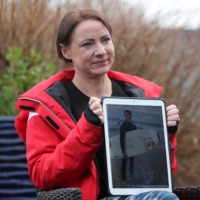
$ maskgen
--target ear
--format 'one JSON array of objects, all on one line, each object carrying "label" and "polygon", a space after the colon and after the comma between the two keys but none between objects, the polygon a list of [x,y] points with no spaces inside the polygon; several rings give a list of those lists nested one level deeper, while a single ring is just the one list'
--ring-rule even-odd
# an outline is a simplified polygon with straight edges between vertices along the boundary
[{"label": "ear", "polygon": [[67,59],[71,60],[71,57],[70,50],[67,46],[66,48],[63,44],[58,45],[60,46],[60,50],[61,50],[63,56]]}]

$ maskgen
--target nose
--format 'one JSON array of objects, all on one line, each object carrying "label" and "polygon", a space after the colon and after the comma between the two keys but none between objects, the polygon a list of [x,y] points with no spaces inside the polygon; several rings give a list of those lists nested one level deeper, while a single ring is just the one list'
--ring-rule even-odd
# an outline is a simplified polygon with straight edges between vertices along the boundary
[{"label": "nose", "polygon": [[102,55],[106,53],[105,47],[100,43],[96,44],[96,46],[94,54],[97,56],[98,55]]}]

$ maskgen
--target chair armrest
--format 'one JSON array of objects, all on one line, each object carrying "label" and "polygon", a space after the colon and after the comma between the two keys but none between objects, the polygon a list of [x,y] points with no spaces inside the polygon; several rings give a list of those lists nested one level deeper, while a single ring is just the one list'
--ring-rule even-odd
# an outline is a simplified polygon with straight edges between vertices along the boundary
[{"label": "chair armrest", "polygon": [[81,200],[81,192],[80,188],[60,188],[62,189],[58,189],[47,191],[42,191],[38,190],[36,194],[37,195],[37,199],[40,200]]}]

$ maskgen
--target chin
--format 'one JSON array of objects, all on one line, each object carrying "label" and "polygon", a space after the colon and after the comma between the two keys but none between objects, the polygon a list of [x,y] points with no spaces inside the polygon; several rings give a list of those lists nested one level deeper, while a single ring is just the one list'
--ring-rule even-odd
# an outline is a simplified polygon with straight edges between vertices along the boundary
[{"label": "chin", "polygon": [[112,67],[108,66],[110,67],[106,66],[104,67],[102,67],[94,70],[93,73],[93,74],[98,76],[99,74],[99,76],[102,75],[102,76],[106,74],[110,69]]}]

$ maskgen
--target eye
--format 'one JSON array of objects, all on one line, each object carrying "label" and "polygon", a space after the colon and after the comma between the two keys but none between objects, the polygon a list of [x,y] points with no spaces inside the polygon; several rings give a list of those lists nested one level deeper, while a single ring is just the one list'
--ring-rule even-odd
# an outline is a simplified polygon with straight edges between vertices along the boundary
[{"label": "eye", "polygon": [[84,47],[88,47],[92,45],[92,43],[91,42],[87,42],[82,45]]},{"label": "eye", "polygon": [[111,38],[109,37],[105,37],[103,40],[103,42],[107,42],[111,40]]}]

